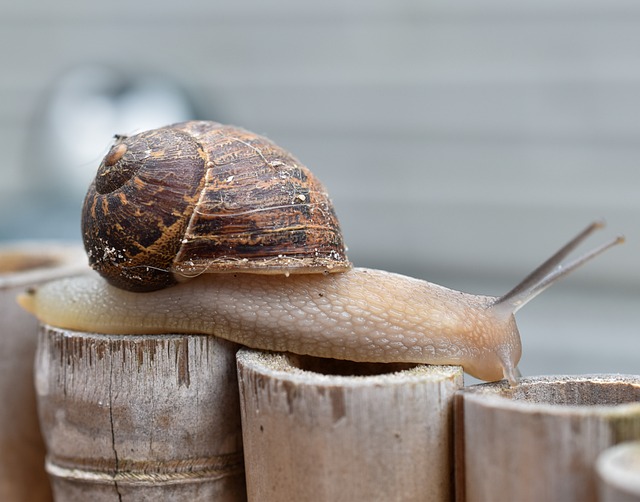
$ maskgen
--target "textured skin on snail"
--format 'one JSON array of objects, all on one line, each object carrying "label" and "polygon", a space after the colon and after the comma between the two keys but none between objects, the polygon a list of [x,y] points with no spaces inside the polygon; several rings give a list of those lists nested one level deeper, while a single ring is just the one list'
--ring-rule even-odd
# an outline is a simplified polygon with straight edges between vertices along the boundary
[{"label": "textured skin on snail", "polygon": [[338,272],[350,268],[337,218],[325,188],[306,167],[286,151],[264,138],[241,129],[206,121],[193,121],[174,125],[119,139],[103,161],[85,199],[82,222],[82,234],[91,265],[112,284],[132,291],[149,291],[166,287],[184,278],[207,272],[247,272],[273,274],[289,273]]},{"label": "textured skin on snail", "polygon": [[521,354],[520,338],[513,316],[488,308],[496,298],[465,294],[410,277],[377,270],[355,268],[346,273],[326,276],[314,274],[283,276],[243,274],[204,275],[171,288],[144,294],[127,292],[108,285],[96,275],[51,283],[22,298],[23,305],[49,324],[68,327],[82,331],[118,334],[171,333],[201,333],[212,334],[250,347],[341,359],[372,362],[403,362],[462,365],[469,374],[484,380],[496,380],[506,376],[515,383],[515,369]]}]

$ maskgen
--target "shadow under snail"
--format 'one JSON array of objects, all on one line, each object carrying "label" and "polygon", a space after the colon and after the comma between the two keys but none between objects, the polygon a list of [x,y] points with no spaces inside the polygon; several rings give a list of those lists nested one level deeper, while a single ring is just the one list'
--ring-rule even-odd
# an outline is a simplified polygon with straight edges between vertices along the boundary
[{"label": "shadow under snail", "polygon": [[327,193],[310,171],[288,152],[262,137],[238,128],[205,121],[193,121],[119,138],[101,163],[84,203],[81,229],[90,263],[106,281],[95,274],[53,282],[23,294],[18,301],[44,323],[68,329],[115,334],[188,333],[212,334],[254,348],[365,362],[400,362],[461,365],[468,374],[483,380],[507,379],[515,385],[522,346],[513,313],[549,285],[624,238],[618,237],[563,266],[564,258],[602,224],[594,222],[502,298],[463,293],[420,280],[380,270],[353,268],[347,259],[339,225]]}]

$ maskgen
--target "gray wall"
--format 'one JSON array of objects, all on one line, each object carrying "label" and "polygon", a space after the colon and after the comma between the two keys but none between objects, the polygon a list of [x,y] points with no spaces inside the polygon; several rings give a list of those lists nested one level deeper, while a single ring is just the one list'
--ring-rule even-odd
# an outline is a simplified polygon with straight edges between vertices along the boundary
[{"label": "gray wall", "polygon": [[[342,221],[353,262],[411,274],[470,291],[499,295],[593,218],[607,218],[607,236],[625,232],[629,242],[553,288],[518,315],[525,345],[524,373],[609,371],[640,372],[638,235],[640,158],[640,4],[631,0],[441,1],[326,0],[322,2],[278,1],[84,2],[3,2],[0,6],[0,212],[0,239],[55,237],[77,239],[82,190],[114,134],[144,129],[142,122],[126,121],[127,130],[93,127],[105,123],[103,113],[90,113],[85,125],[57,125],[53,134],[46,126],[54,97],[69,74],[81,68],[108,68],[124,82],[150,75],[167,79],[189,94],[194,116],[238,124],[266,135],[287,148],[314,170],[329,188]],[[90,131],[99,146],[87,161],[67,157],[56,148],[60,141]]]}]

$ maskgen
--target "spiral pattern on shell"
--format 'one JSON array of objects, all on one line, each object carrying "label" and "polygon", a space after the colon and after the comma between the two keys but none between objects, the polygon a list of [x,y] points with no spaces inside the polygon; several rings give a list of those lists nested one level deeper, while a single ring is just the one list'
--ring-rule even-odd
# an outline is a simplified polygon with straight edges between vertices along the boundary
[{"label": "spiral pattern on shell", "polygon": [[338,221],[326,190],[313,174],[293,156],[267,139],[242,129],[206,121],[191,121],[141,133],[130,137],[119,137],[102,162],[85,198],[82,219],[82,235],[91,266],[115,286],[134,291],[153,291],[202,273],[229,272],[284,274],[345,271],[350,267]]}]

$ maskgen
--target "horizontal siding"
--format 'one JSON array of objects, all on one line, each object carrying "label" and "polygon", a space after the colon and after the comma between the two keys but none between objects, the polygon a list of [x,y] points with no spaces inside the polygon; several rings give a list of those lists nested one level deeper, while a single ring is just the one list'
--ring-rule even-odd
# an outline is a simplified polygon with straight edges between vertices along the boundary
[{"label": "horizontal siding", "polygon": [[113,0],[109,3],[89,4],[80,0],[62,0],[54,4],[41,4],[35,10],[29,2],[3,4],[3,19],[42,20],[81,20],[106,18],[110,21],[119,20],[133,17],[140,20],[151,20],[171,18],[184,18],[200,20],[204,17],[215,18],[234,18],[243,20],[259,18],[273,20],[284,19],[288,21],[305,19],[354,20],[376,18],[393,18],[414,19],[418,16],[441,16],[483,19],[488,17],[492,19],[516,16],[531,17],[540,16],[549,17],[568,16],[572,18],[597,15],[614,16],[638,14],[638,4],[633,0],[546,0],[515,2],[508,0],[484,0],[481,4],[474,0],[459,0],[455,2],[444,0],[400,0],[392,2],[385,0],[353,0],[349,3],[338,0],[327,0],[323,2],[303,3],[296,0],[280,0],[269,2],[250,0],[240,3],[228,1],[206,2],[199,0],[185,0],[178,2],[158,1],[152,8],[147,4],[129,2],[125,0]]},{"label": "horizontal siding", "polygon": [[119,1],[99,4],[71,1],[33,6],[31,0],[0,6],[0,46],[11,49],[0,52],[0,144],[4,182],[0,184],[1,214],[24,215],[0,220],[0,239],[54,234],[77,236],[75,213],[82,194],[55,192],[37,202],[60,208],[51,222],[36,216],[45,209],[28,201],[28,190],[48,188],[51,177],[37,175],[51,163],[50,151],[40,151],[32,128],[53,83],[67,70],[84,63],[104,63],[128,75],[138,71],[170,77],[192,95],[201,116],[239,124],[272,137],[313,168],[327,185],[338,208],[354,259],[359,263],[433,275],[517,276],[536,263],[590,219],[605,216],[613,229],[630,233],[630,243],[613,258],[603,258],[586,277],[634,284],[639,279],[635,259],[639,250],[632,236],[637,232],[640,143],[640,5],[630,1],[493,1],[481,2],[368,1],[307,3],[283,0],[275,2],[156,2],[152,5]]}]

